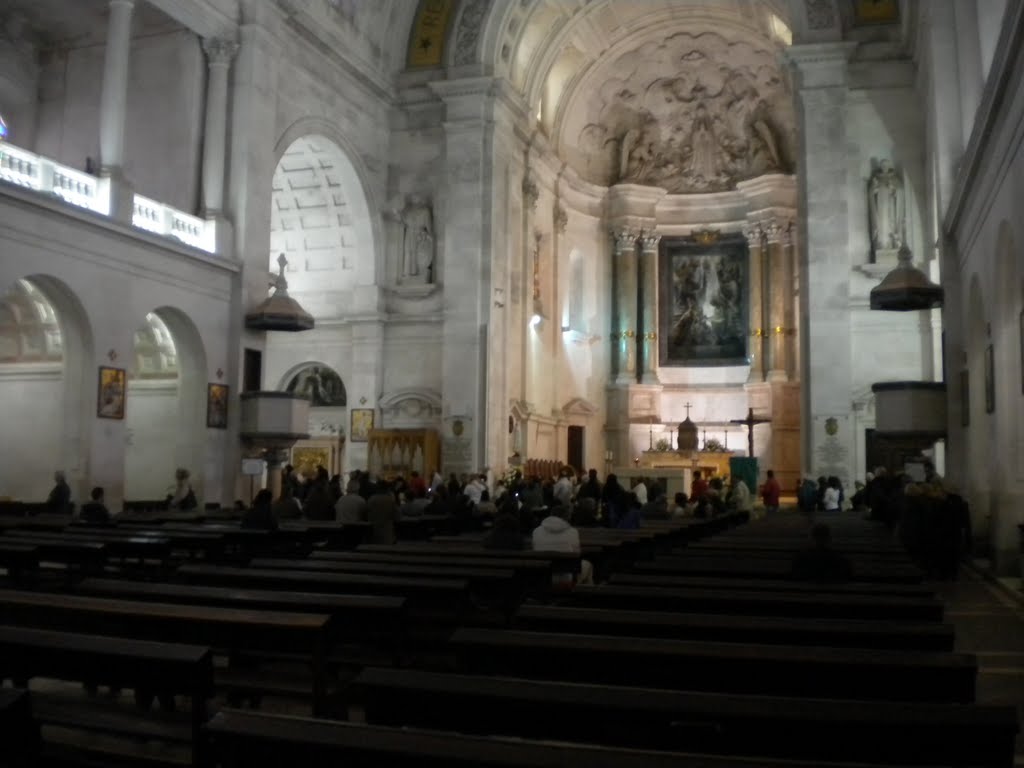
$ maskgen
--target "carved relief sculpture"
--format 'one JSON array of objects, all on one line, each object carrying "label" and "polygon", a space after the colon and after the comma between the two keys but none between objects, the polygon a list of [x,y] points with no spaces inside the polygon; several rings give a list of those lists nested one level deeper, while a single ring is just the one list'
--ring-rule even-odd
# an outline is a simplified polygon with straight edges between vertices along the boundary
[{"label": "carved relief sculpture", "polygon": [[593,87],[576,89],[588,102],[570,105],[562,135],[562,149],[589,182],[605,185],[624,182],[660,187],[671,193],[698,193],[723,191],[734,188],[737,182],[770,172],[791,173],[795,131],[792,98],[771,47],[745,40],[731,41],[716,32],[693,33],[673,33],[652,50],[650,43],[622,55],[589,76],[597,80]]},{"label": "carved relief sculpture", "polygon": [[888,160],[881,160],[875,168],[868,183],[868,196],[872,250],[875,255],[880,251],[897,251],[905,242],[905,204],[903,180]]}]

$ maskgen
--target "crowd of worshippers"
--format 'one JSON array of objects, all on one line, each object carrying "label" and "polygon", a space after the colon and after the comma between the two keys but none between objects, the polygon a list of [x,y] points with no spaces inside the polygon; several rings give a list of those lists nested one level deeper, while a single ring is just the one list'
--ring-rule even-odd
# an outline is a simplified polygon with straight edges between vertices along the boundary
[{"label": "crowd of worshippers", "polygon": [[931,461],[922,464],[923,476],[916,479],[907,472],[890,472],[884,466],[866,474],[864,482],[856,482],[854,495],[847,502],[841,482],[835,477],[819,477],[816,482],[808,478],[803,481],[797,495],[799,510],[806,514],[837,512],[846,509],[862,512],[867,518],[886,525],[899,539],[910,556],[930,578],[956,579],[959,562],[971,551],[972,537],[969,505],[957,488],[940,475]]},{"label": "crowd of worshippers", "polygon": [[[184,468],[178,468],[175,472],[173,485],[169,487],[166,496],[157,506],[167,509],[181,511],[190,511],[198,508],[198,500],[190,482],[190,471]],[[49,494],[45,505],[46,511],[55,514],[75,514],[77,509],[64,471],[58,470],[54,474],[54,485]],[[90,498],[81,504],[76,515],[83,521],[97,523],[111,522],[112,514],[105,504],[105,489],[101,486],[96,486],[90,490]]]}]

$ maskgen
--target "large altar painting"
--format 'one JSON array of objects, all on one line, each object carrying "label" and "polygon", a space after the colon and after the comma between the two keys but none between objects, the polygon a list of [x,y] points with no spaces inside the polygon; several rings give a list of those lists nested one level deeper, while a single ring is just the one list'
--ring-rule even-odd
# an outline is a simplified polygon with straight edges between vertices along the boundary
[{"label": "large altar painting", "polygon": [[660,366],[739,365],[747,363],[748,346],[748,248],[745,238],[738,236],[725,236],[711,244],[700,244],[688,238],[662,238],[660,259],[659,338]]}]

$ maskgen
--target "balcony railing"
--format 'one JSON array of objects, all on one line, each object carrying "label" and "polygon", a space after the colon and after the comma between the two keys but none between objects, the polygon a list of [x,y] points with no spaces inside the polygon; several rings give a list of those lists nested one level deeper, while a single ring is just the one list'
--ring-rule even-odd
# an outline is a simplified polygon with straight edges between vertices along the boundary
[{"label": "balcony railing", "polygon": [[[109,217],[111,207],[111,195],[109,181],[73,169],[10,144],[0,142],[0,181],[9,183],[59,198],[69,204]],[[214,221],[201,219],[135,193],[134,198],[132,223],[135,227],[163,236],[176,239],[183,243],[210,253],[216,253],[216,225]]]}]

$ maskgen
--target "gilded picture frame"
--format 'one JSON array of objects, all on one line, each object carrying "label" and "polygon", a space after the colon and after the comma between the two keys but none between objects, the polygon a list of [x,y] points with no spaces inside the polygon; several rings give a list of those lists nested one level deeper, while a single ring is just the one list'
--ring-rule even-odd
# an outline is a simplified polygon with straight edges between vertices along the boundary
[{"label": "gilded picture frame", "polygon": [[226,429],[228,421],[228,404],[229,386],[222,384],[209,382],[207,396],[207,411],[206,424],[208,428]]},{"label": "gilded picture frame", "polygon": [[126,384],[126,369],[100,366],[98,378],[97,413],[98,418],[121,420],[125,418]]},{"label": "gilded picture frame", "polygon": [[352,409],[350,419],[351,423],[349,437],[350,442],[367,442],[369,438],[369,432],[374,428],[375,414],[375,409]]}]

